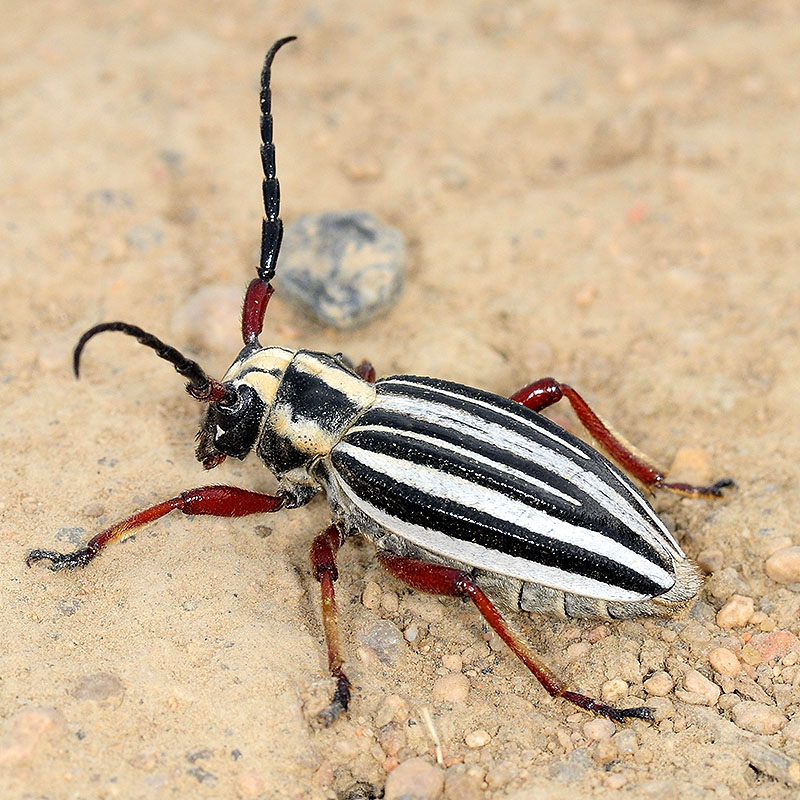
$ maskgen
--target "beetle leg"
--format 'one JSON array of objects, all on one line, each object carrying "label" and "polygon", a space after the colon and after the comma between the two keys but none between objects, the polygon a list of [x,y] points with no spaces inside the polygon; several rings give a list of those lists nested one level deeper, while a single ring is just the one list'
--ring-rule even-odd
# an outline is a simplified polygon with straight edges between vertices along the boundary
[{"label": "beetle leg", "polygon": [[572,387],[549,377],[536,381],[511,395],[510,399],[534,411],[540,411],[566,397],[582,424],[591,435],[606,451],[612,459],[648,487],[667,490],[687,496],[709,498],[722,496],[722,489],[734,485],[733,481],[728,478],[718,481],[710,486],[696,486],[684,483],[667,482],[665,473],[648,463],[640,453],[607,425]]},{"label": "beetle leg", "polygon": [[313,540],[310,556],[315,579],[320,582],[322,601],[322,618],[328,653],[329,672],[338,681],[331,703],[316,716],[326,726],[330,725],[341,713],[347,710],[350,698],[351,683],[342,669],[343,660],[340,650],[336,612],[334,582],[339,578],[335,558],[344,538],[342,531],[336,524],[332,524]]},{"label": "beetle leg", "polygon": [[357,375],[369,383],[374,383],[376,379],[376,372],[374,367],[371,362],[364,358],[355,369]]},{"label": "beetle leg", "polygon": [[46,559],[52,562],[47,566],[54,571],[86,566],[106,545],[132,530],[162,517],[174,510],[179,510],[188,515],[208,515],[226,517],[237,517],[257,513],[271,512],[280,509],[285,501],[285,497],[261,494],[230,486],[207,486],[186,491],[177,496],[139,512],[94,536],[87,545],[71,553],[61,553],[40,549],[30,551],[26,560],[28,567],[37,561]]},{"label": "beetle leg", "polygon": [[486,621],[525,665],[551,696],[563,698],[585,710],[621,722],[629,718],[638,718],[653,721],[653,710],[646,707],[619,709],[600,702],[590,697],[570,690],[541,663],[508,624],[493,603],[466,572],[453,568],[409,558],[379,553],[378,560],[385,569],[400,580],[413,588],[433,594],[469,598],[476,606]]}]

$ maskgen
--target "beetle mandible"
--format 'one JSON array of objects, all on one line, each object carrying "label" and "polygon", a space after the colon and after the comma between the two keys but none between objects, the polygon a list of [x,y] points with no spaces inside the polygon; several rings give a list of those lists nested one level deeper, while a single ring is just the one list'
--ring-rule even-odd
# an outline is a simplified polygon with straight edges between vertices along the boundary
[{"label": "beetle mandible", "polygon": [[243,348],[221,381],[210,378],[197,363],[134,324],[112,322],[96,325],[81,335],[73,355],[76,378],[84,345],[99,332],[118,331],[136,338],[186,377],[189,395],[208,405],[198,433],[196,456],[206,469],[255,453],[280,482],[275,496],[217,484],[189,490],[111,526],[70,554],[34,548],[27,556],[28,565],[44,559],[52,570],[87,566],[111,541],[176,509],[186,514],[236,517],[305,505],[322,489],[333,512],[331,525],[314,539],[310,550],[313,575],[320,584],[329,669],[337,685],[331,702],[318,716],[327,725],[348,707],[351,691],[339,645],[334,590],[337,551],[347,538],[359,533],[373,542],[380,565],[410,587],[431,593],[471,599],[485,619],[550,694],[617,721],[653,717],[649,707],[617,708],[571,690],[544,667],[500,613],[501,607],[570,618],[623,618],[672,615],[698,592],[699,574],[637,487],[603,455],[538,413],[565,397],[587,430],[617,464],[646,486],[698,497],[718,497],[729,478],[706,487],[671,483],[612,432],[573,388],[550,377],[538,380],[507,398],[443,380],[407,375],[378,379],[368,361],[354,368],[340,356],[259,344],[283,233],[273,137],[270,78],[274,54],[295,36],[277,40],[265,56],[260,94],[264,213],[260,265],[246,292],[242,316]]}]

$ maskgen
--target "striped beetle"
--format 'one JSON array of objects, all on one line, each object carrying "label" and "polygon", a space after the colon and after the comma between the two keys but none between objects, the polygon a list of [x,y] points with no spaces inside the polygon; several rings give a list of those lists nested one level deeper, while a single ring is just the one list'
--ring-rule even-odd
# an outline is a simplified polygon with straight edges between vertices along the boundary
[{"label": "striped beetle", "polygon": [[407,375],[378,379],[368,361],[354,368],[341,356],[261,345],[259,340],[283,234],[272,130],[270,75],[274,54],[295,36],[278,40],[265,56],[260,95],[264,206],[260,266],[246,293],[242,316],[243,348],[221,381],[210,378],[198,364],[143,329],[123,322],[102,323],[84,332],[73,353],[76,378],[83,348],[98,332],[119,331],[138,339],[188,379],[187,392],[208,406],[199,430],[196,457],[209,470],[229,456],[242,460],[253,450],[280,482],[276,496],[228,486],[206,486],[190,490],[114,524],[71,554],[32,549],[26,563],[46,560],[51,570],[86,566],[109,542],[170,512],[234,517],[305,505],[322,488],[331,507],[333,523],[314,539],[311,550],[312,573],[321,586],[323,623],[331,675],[337,680],[333,700],[319,716],[326,725],[347,709],[351,691],[339,647],[335,605],[336,553],[346,539],[360,532],[374,544],[380,565],[411,587],[432,593],[470,598],[488,623],[550,693],[612,720],[653,717],[648,707],[617,709],[569,689],[543,666],[499,613],[498,606],[566,618],[670,616],[696,594],[701,580],[681,548],[634,484],[600,453],[537,412],[566,397],[582,423],[612,458],[646,486],[698,497],[717,497],[730,479],[705,487],[671,483],[611,432],[574,389],[547,377],[506,398],[447,381]]}]

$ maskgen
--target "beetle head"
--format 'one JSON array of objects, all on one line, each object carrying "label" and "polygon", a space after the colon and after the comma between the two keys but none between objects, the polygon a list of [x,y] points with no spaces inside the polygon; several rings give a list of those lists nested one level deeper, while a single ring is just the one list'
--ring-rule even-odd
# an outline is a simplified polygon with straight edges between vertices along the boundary
[{"label": "beetle head", "polygon": [[224,377],[222,384],[235,400],[210,403],[197,436],[198,444],[195,455],[207,470],[216,466],[227,456],[244,459],[256,444],[263,420],[272,403],[286,367],[293,355],[293,351],[278,347],[263,348],[256,343],[245,346]]}]

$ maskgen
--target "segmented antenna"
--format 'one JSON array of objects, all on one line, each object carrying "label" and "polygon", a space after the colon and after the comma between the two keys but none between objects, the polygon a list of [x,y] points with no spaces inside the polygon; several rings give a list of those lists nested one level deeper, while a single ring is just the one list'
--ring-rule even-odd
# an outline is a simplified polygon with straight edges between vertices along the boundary
[{"label": "segmented antenna", "polygon": [[87,342],[97,334],[106,331],[118,331],[134,337],[142,344],[154,350],[159,357],[172,363],[178,373],[188,379],[187,390],[196,399],[207,402],[221,402],[228,398],[228,390],[218,381],[209,377],[195,361],[187,358],[175,348],[165,343],[152,334],[134,325],[118,321],[98,324],[82,334],[75,348],[73,356],[73,368],[75,376],[79,377],[80,360],[82,352]]},{"label": "segmented antenna", "polygon": [[296,39],[294,35],[275,41],[266,55],[261,76],[260,105],[261,115],[260,123],[261,131],[261,157],[264,177],[262,187],[265,215],[262,225],[262,236],[260,262],[258,269],[258,277],[267,284],[274,277],[277,259],[280,249],[283,233],[283,224],[279,217],[280,205],[280,187],[276,177],[275,148],[273,141],[273,120],[271,112],[270,71],[275,54],[282,46]]}]

